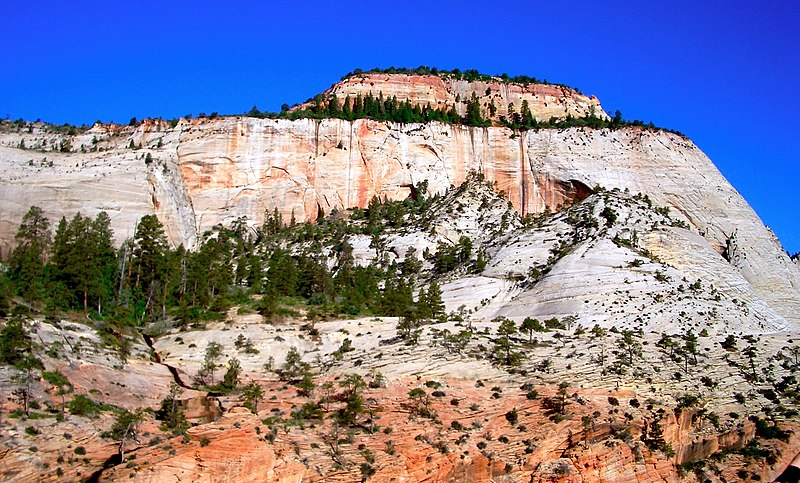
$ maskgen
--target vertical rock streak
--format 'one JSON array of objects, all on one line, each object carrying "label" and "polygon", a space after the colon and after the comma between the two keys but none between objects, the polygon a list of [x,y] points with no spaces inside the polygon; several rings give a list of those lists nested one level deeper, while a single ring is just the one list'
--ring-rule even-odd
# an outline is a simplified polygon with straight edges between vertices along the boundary
[{"label": "vertical rock streak", "polygon": [[[800,312],[799,271],[754,212],[701,151],[685,138],[663,132],[629,128],[613,131],[578,128],[526,131],[515,141],[509,128],[483,127],[479,137],[471,127],[433,123],[419,127],[368,120],[282,120],[232,118],[183,120],[173,129],[164,128],[158,142],[143,126],[112,131],[102,125],[68,139],[73,146],[91,145],[92,136],[105,136],[103,152],[46,153],[54,166],[31,166],[31,152],[17,147],[23,134],[0,134],[0,156],[5,160],[8,181],[0,185],[0,198],[8,208],[6,230],[0,236],[5,252],[13,242],[13,232],[28,206],[38,204],[52,220],[80,211],[90,217],[102,209],[111,212],[112,226],[120,240],[130,235],[136,219],[154,211],[167,226],[172,243],[193,247],[198,233],[243,216],[258,224],[266,211],[277,207],[287,220],[294,211],[297,221],[311,220],[334,209],[366,205],[374,195],[398,200],[409,195],[409,185],[428,179],[430,192],[440,192],[463,181],[469,170],[480,171],[501,190],[523,215],[553,209],[581,194],[581,185],[623,189],[647,194],[655,205],[671,207],[714,247],[726,247],[726,234],[739,228],[737,242],[738,257],[731,262],[768,301],[784,306],[786,316],[796,321]],[[145,143],[140,149],[130,150],[131,141]],[[150,153],[151,162],[142,161]]]}]

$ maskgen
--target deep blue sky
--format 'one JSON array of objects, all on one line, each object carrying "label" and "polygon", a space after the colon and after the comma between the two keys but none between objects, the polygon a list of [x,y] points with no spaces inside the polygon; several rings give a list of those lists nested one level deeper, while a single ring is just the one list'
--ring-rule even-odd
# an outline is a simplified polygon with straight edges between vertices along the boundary
[{"label": "deep blue sky", "polygon": [[0,6],[0,116],[58,123],[126,122],[132,117],[175,117],[203,112],[242,113],[255,104],[263,110],[278,110],[281,104],[300,102],[323,90],[354,68],[427,65],[442,68],[474,68],[485,73],[525,74],[578,87],[587,94],[596,94],[608,112],[620,109],[626,118],[641,119],[685,132],[703,149],[792,253],[800,251],[800,196],[797,192],[800,130],[795,122],[800,113],[800,2],[794,1],[555,1],[456,2],[442,1],[339,2],[201,1],[72,2],[4,0]]}]

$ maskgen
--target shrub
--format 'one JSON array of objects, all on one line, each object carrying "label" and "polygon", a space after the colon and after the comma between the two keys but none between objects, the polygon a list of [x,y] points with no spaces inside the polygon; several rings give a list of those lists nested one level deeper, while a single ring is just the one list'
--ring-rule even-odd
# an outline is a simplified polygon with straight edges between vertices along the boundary
[{"label": "shrub", "polygon": [[518,420],[518,413],[516,409],[515,408],[505,414],[505,418],[512,426],[517,424]]},{"label": "shrub", "polygon": [[362,481],[366,481],[368,479],[376,473],[376,469],[370,464],[365,462],[360,465],[360,469],[362,477]]},{"label": "shrub", "polygon": [[68,406],[70,413],[74,415],[85,416],[90,416],[99,412],[99,406],[89,398],[83,395],[76,395]]}]

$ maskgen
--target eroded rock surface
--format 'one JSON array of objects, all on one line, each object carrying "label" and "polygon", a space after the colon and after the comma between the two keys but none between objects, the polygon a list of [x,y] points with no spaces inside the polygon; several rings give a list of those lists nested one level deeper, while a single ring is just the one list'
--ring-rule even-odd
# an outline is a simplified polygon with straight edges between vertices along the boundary
[{"label": "eroded rock surface", "polygon": [[[723,253],[756,292],[784,317],[798,322],[800,311],[800,271],[754,212],[701,151],[688,140],[672,133],[629,128],[614,131],[577,128],[516,133],[506,128],[476,128],[440,124],[400,125],[366,120],[277,120],[233,117],[213,120],[182,120],[173,128],[162,122],[146,122],[136,128],[98,125],[81,135],[70,138],[71,152],[50,151],[64,136],[34,129],[32,133],[3,131],[0,135],[0,158],[5,166],[0,191],[0,239],[8,252],[18,222],[30,205],[40,205],[53,220],[79,212],[91,216],[103,209],[109,213],[118,241],[132,235],[137,220],[146,213],[157,213],[173,243],[193,247],[199,234],[219,223],[228,225],[241,216],[258,225],[276,207],[284,219],[309,220],[343,207],[366,206],[372,197],[403,199],[422,181],[427,181],[430,193],[464,182],[469,172],[481,172],[498,187],[521,214],[536,214],[586,196],[596,185],[647,194],[654,204],[669,208],[716,252]],[[40,146],[45,150],[19,149],[20,142],[29,147]]]}]

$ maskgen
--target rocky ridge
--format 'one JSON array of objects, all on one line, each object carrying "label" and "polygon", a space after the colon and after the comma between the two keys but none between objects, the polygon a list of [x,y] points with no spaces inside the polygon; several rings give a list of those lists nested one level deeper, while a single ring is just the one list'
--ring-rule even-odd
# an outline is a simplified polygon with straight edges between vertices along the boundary
[{"label": "rocky ridge", "polygon": [[[286,219],[309,220],[327,217],[352,228],[301,242],[283,242],[288,253],[317,250],[335,272],[340,263],[336,248],[346,241],[356,266],[389,265],[415,258],[420,267],[417,291],[438,282],[448,317],[422,321],[414,338],[400,337],[396,317],[361,317],[320,320],[312,305],[284,305],[282,316],[260,317],[255,300],[231,308],[224,319],[182,327],[173,319],[111,333],[104,324],[81,316],[35,317],[24,325],[46,370],[64,374],[74,391],[105,405],[96,416],[64,413],[64,395],[41,377],[30,383],[38,407],[26,418],[12,399],[3,400],[3,477],[21,481],[72,479],[159,481],[172,478],[195,480],[369,481],[726,481],[776,478],[797,456],[798,364],[799,269],[739,195],[691,142],[675,134],[638,128],[518,131],[438,124],[402,125],[372,121],[225,118],[143,123],[135,127],[99,126],[68,136],[38,123],[26,128],[5,123],[0,131],[0,157],[7,166],[0,188],[0,235],[10,245],[15,224],[30,204],[41,205],[50,216],[109,211],[118,238],[127,239],[141,214],[158,213],[172,241],[193,247],[206,229],[244,217],[255,228],[276,208]],[[130,442],[127,464],[112,465],[117,446],[104,434],[113,424],[110,408],[158,409],[172,382],[183,388],[179,401],[193,427],[176,437],[146,412],[140,440]],[[221,343],[223,361],[240,360],[243,380],[257,382],[267,393],[252,415],[240,391],[217,393],[194,383],[210,342]],[[362,213],[345,207],[366,207],[372,199],[417,199],[437,192],[422,214],[410,214],[371,234]],[[281,369],[292,349],[309,365],[316,387],[310,393]],[[363,379],[362,410],[351,424],[339,424],[354,375]],[[436,268],[435,256],[467,238],[472,254],[453,269]],[[9,392],[20,383],[17,369],[1,366],[0,387]],[[518,330],[530,318],[539,323],[529,332]]]},{"label": "rocky ridge", "polygon": [[[367,120],[280,120],[245,118],[182,120],[173,128],[160,122],[145,123],[135,128],[98,125],[80,135],[66,138],[34,126],[31,133],[5,128],[0,135],[0,155],[6,167],[0,187],[0,239],[8,250],[17,223],[30,205],[40,205],[52,219],[80,211],[90,216],[103,209],[109,213],[118,239],[130,237],[140,215],[157,213],[174,245],[195,246],[198,235],[219,223],[226,225],[243,216],[257,227],[266,213],[277,207],[285,219],[308,220],[346,207],[365,206],[371,198],[404,199],[415,185],[425,180],[433,193],[461,183],[470,171],[480,172],[493,181],[522,215],[535,215],[587,194],[596,186],[647,194],[654,204],[667,207],[702,238],[695,241],[725,255],[754,289],[784,317],[798,322],[800,276],[797,268],[769,230],[702,152],[687,139],[665,132],[634,128],[615,130],[578,128],[515,132],[506,128],[475,128],[443,124],[399,125]],[[70,146],[68,153],[50,149],[66,141]]]},{"label": "rocky ridge", "polygon": [[[508,118],[510,112],[521,113],[523,101],[527,102],[532,115],[539,121],[545,121],[551,118],[563,119],[569,116],[580,118],[590,115],[607,118],[597,97],[587,96],[571,88],[559,85],[539,83],[523,84],[505,81],[498,77],[488,80],[473,80],[457,79],[451,76],[367,73],[354,75],[344,79],[321,94],[325,100],[334,95],[342,106],[348,97],[353,102],[357,96],[365,97],[369,95],[386,99],[396,97],[400,103],[408,100],[414,105],[436,109],[454,107],[460,116],[466,115],[467,101],[475,95],[486,118],[496,122],[502,117]],[[308,101],[294,109],[309,108],[313,103]]]},{"label": "rocky ridge", "polygon": [[[420,254],[473,235],[475,252],[485,254],[486,266],[478,271],[470,264],[443,275],[435,275],[429,259],[421,259],[421,278],[440,278],[450,318],[423,326],[414,345],[397,337],[398,318],[380,317],[311,321],[301,306],[291,315],[266,320],[247,307],[232,307],[224,321],[202,323],[183,330],[167,321],[148,328],[152,339],[129,333],[130,350],[120,353],[89,320],[40,320],[28,328],[46,368],[64,373],[78,393],[124,409],[157,408],[171,381],[186,386],[180,399],[193,426],[181,437],[159,429],[159,422],[147,415],[139,440],[129,443],[127,464],[106,466],[118,447],[99,435],[113,423],[108,412],[95,417],[65,414],[45,446],[36,433],[50,427],[61,403],[54,387],[36,380],[34,397],[50,408],[27,420],[18,414],[2,426],[4,477],[22,481],[54,480],[61,477],[140,481],[241,479],[338,481],[407,479],[411,481],[680,481],[729,481],[745,477],[769,479],[781,474],[799,450],[796,438],[768,432],[770,424],[780,424],[781,431],[800,430],[794,418],[798,333],[763,303],[738,301],[748,288],[741,275],[710,248],[699,249],[691,263],[673,265],[662,255],[704,239],[684,227],[685,222],[640,194],[599,190],[559,212],[524,221],[486,182],[475,177],[431,203],[421,216],[384,231],[375,244],[358,243],[359,234],[348,235],[357,264],[386,263],[407,258],[411,246]],[[203,363],[202,351],[211,341],[221,344],[224,362],[235,357],[241,362],[243,379],[261,384],[266,394],[254,415],[244,408],[241,392],[219,395],[189,388]],[[498,335],[504,320],[552,316],[557,321],[552,326],[510,336],[512,350],[520,356],[517,364],[505,365]],[[335,424],[347,394],[345,381],[355,373],[365,380],[364,411],[350,428]],[[311,366],[316,389],[306,394],[279,370],[292,348]],[[548,301],[551,291],[568,293],[576,287],[552,288],[586,270],[602,275],[602,283],[585,284],[573,300]],[[479,280],[500,281],[511,289],[476,306],[459,307],[483,292]],[[0,367],[3,387],[13,387],[13,368]],[[340,240],[321,238],[322,251],[334,258],[332,246]],[[297,411],[320,400],[322,416]],[[454,344],[449,336],[469,332],[464,345]],[[426,395],[426,406],[410,396],[416,388]],[[473,295],[465,299],[458,288],[471,283]],[[236,342],[242,338],[250,343],[246,352]],[[713,270],[696,271],[695,265],[709,265]]]}]

